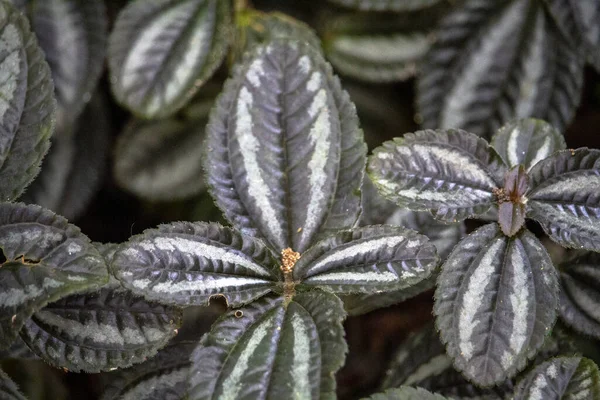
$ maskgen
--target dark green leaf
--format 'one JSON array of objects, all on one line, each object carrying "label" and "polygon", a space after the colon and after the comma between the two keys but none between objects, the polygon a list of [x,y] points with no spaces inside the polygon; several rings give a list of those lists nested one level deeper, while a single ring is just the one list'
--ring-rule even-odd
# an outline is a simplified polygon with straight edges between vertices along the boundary
[{"label": "dark green leaf", "polygon": [[441,395],[432,393],[424,389],[420,388],[414,388],[406,386],[400,388],[387,390],[386,392],[382,393],[375,394],[363,400],[451,400]]},{"label": "dark green leaf", "polygon": [[530,185],[531,189],[527,196],[529,200],[527,204],[527,216],[540,222],[546,233],[554,240],[565,247],[582,248],[596,251],[600,251],[600,188],[600,150],[592,150],[584,148],[575,150],[565,150],[557,153],[537,164],[530,172],[531,181]]},{"label": "dark green leaf", "polygon": [[341,294],[360,293],[373,294],[405,289],[417,284],[430,277],[439,262],[435,248],[426,237],[413,231],[402,228],[382,225],[365,227],[341,232],[317,243],[303,254],[295,266],[293,272],[294,279],[303,285],[321,288],[328,291]]},{"label": "dark green leaf", "polygon": [[209,185],[217,203],[234,226],[251,235],[265,237],[276,253],[288,247],[301,253],[314,243],[317,234],[353,227],[360,210],[360,188],[363,174],[366,148],[353,105],[320,53],[308,44],[278,39],[265,46],[256,47],[228,82],[210,119],[206,161]]},{"label": "dark green leaf", "polygon": [[584,61],[577,49],[559,33],[541,1],[519,0],[500,1],[494,0],[467,0],[462,2],[440,22],[436,37],[436,42],[422,63],[417,96],[418,113],[426,128],[460,128],[488,137],[507,122],[517,118],[534,117],[546,120],[562,132],[573,116],[579,101],[582,87]]},{"label": "dark green leaf", "polygon": [[553,126],[542,120],[530,119],[524,119],[505,124],[492,138],[492,146],[502,157],[509,166],[513,167],[521,164],[529,171],[534,165],[548,157],[555,152],[566,148],[566,144],[564,138]]},{"label": "dark green leaf", "polygon": [[10,347],[4,350],[0,351],[0,360],[7,359],[31,359],[35,360],[40,358],[33,353],[21,338],[17,337],[12,343]]},{"label": "dark green leaf", "polygon": [[588,359],[580,357],[557,357],[538,366],[524,377],[517,388],[513,397],[514,400],[554,400],[567,399],[571,400],[582,399],[600,399],[600,372],[594,362]]},{"label": "dark green leaf", "polygon": [[0,369],[0,397],[4,400],[27,400],[21,393],[17,385],[5,372]]},{"label": "dark green leaf", "polygon": [[109,41],[108,57],[113,91],[117,99],[135,113],[147,118],[165,117],[184,106],[192,96],[220,65],[226,54],[231,32],[231,9],[230,0],[137,0],[132,2],[119,14]]},{"label": "dark green leaf", "polygon": [[97,289],[108,281],[107,265],[98,251],[82,233],[65,219],[37,206],[19,204],[0,203],[0,246],[6,260],[0,267],[0,347],[8,347],[25,321],[35,312],[49,303],[71,294]]},{"label": "dark green leaf", "polygon": [[54,128],[54,119],[56,104],[53,96],[54,88],[48,65],[34,35],[30,31],[27,19],[8,2],[1,2],[0,7],[0,79],[0,179],[0,201],[14,201],[38,173],[41,161],[49,146],[49,139]]},{"label": "dark green leaf", "polygon": [[342,5],[362,10],[381,11],[405,11],[425,8],[440,2],[441,0],[329,0],[332,2]]},{"label": "dark green leaf", "polygon": [[341,323],[345,316],[341,301],[334,295],[318,291],[295,294],[289,303],[282,298],[266,297],[241,309],[230,311],[215,324],[210,332],[205,336],[192,356],[192,362],[190,398],[195,400],[219,398],[225,399],[250,400],[269,398],[276,399],[330,399],[335,397],[335,383],[334,374],[343,363],[347,349]]},{"label": "dark green leaf", "polygon": [[177,306],[206,305],[212,296],[224,296],[229,306],[239,306],[269,293],[280,279],[280,271],[274,269],[279,263],[270,251],[260,240],[240,234],[236,231],[213,223],[176,222],[169,225],[162,225],[157,229],[147,230],[142,234],[134,236],[115,253],[112,264],[116,277],[123,282],[124,286],[147,299]]},{"label": "dark green leaf", "polygon": [[504,165],[499,155],[485,141],[470,133],[459,130],[436,131],[428,130],[405,135],[402,139],[386,142],[370,156],[367,170],[371,179],[383,196],[415,211],[431,210],[436,218],[449,222],[454,222],[485,213],[495,202],[494,189],[503,185]]},{"label": "dark green leaf", "polygon": [[558,303],[558,285],[556,273],[549,256],[544,247],[535,236],[525,229],[511,238],[505,237],[497,224],[489,224],[473,232],[457,245],[442,268],[438,281],[434,311],[442,342],[446,343],[448,355],[453,358],[455,367],[462,372],[468,379],[481,386],[492,386],[510,378],[525,367],[528,360],[535,356],[555,322]]}]

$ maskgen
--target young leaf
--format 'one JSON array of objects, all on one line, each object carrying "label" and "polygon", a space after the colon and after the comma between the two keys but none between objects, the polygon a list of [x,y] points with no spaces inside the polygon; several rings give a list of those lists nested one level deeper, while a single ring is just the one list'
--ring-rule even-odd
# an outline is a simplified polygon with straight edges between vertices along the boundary
[{"label": "young leaf", "polygon": [[0,398],[7,400],[27,400],[22,394],[16,384],[5,372],[0,369]]},{"label": "young leaf", "polygon": [[525,222],[525,213],[526,207],[524,198],[525,194],[529,188],[529,178],[522,164],[509,169],[505,177],[505,183],[503,189],[503,195],[499,200],[498,215],[498,219],[502,232],[507,236],[512,237],[522,228]]},{"label": "young leaf", "polygon": [[12,0],[27,16],[50,66],[55,87],[58,104],[57,113],[58,132],[64,135],[68,133],[66,128],[71,125],[83,110],[84,106],[91,98],[103,68],[107,38],[107,19],[104,1],[66,0]]},{"label": "young leaf", "polygon": [[472,233],[457,245],[442,268],[438,281],[434,311],[442,342],[446,343],[448,355],[453,358],[454,364],[468,379],[483,387],[498,384],[511,377],[524,368],[526,364],[539,350],[555,321],[558,298],[558,283],[555,269],[546,250],[536,237],[525,229],[510,239],[504,235],[497,224],[488,224]]},{"label": "young leaf", "polygon": [[41,161],[49,146],[49,138],[53,131],[56,103],[53,96],[54,88],[48,65],[34,35],[30,30],[27,19],[8,2],[2,1],[0,5],[0,51],[3,55],[0,64],[0,73],[3,77],[0,81],[0,164],[0,201],[14,201],[38,173]]},{"label": "young leaf", "polygon": [[253,236],[265,237],[276,253],[286,248],[302,253],[313,243],[317,234],[353,227],[360,210],[360,187],[362,180],[366,149],[354,107],[320,53],[308,44],[279,39],[255,48],[228,82],[211,115],[208,131],[206,162],[209,186],[218,205],[234,226]]},{"label": "young leaf", "polygon": [[335,398],[335,383],[334,374],[343,363],[347,349],[341,323],[345,316],[341,301],[334,295],[315,290],[310,292],[296,294],[289,303],[281,297],[265,297],[241,309],[230,311],[218,321],[202,340],[192,357],[190,398],[195,400],[219,398],[227,399],[252,400],[260,398],[284,399],[302,399]]},{"label": "young leaf", "polygon": [[367,170],[371,179],[383,196],[415,211],[431,210],[436,218],[448,222],[454,222],[485,213],[495,202],[494,188],[504,185],[502,181],[505,168],[499,155],[482,139],[468,132],[450,129],[446,131],[437,131],[427,130],[405,135],[402,139],[386,142],[370,156]]},{"label": "young leaf", "polygon": [[247,303],[272,291],[279,279],[280,271],[273,270],[273,266],[278,265],[278,261],[261,241],[213,223],[205,223],[177,222],[146,231],[139,235],[134,236],[115,253],[112,264],[116,277],[131,291],[148,299],[165,304],[183,306],[206,305],[213,296],[223,296],[230,306],[237,306]]},{"label": "young leaf", "polygon": [[137,0],[130,3],[119,15],[109,39],[108,58],[113,92],[117,100],[137,114],[146,118],[166,117],[184,106],[192,96],[220,65],[226,54],[231,32],[231,9],[230,0]]},{"label": "young leaf", "polygon": [[406,289],[430,277],[439,260],[435,248],[426,237],[401,227],[383,226],[371,226],[341,232],[317,243],[303,254],[294,267],[293,278],[304,286],[318,287],[331,292],[343,294],[358,293],[372,294],[397,290]]},{"label": "young leaf", "polygon": [[8,347],[25,321],[35,312],[49,303],[68,295],[98,288],[108,282],[108,276],[106,264],[98,251],[82,233],[65,219],[37,206],[20,204],[0,203],[0,246],[6,260],[0,267],[0,347]]},{"label": "young leaf", "polygon": [[582,248],[600,252],[600,190],[600,150],[592,150],[585,148],[574,150],[565,150],[557,153],[537,164],[530,172],[530,191],[527,195],[527,216],[538,221],[550,237],[564,247]]},{"label": "young leaf", "polygon": [[600,398],[600,372],[597,365],[591,360],[580,357],[558,357],[541,364],[523,378],[516,390],[512,398],[516,400],[591,399]]},{"label": "young leaf", "polygon": [[562,135],[551,125],[544,121],[530,118],[506,123],[492,138],[491,145],[502,157],[511,168],[521,164],[529,171],[534,165],[548,157],[555,152],[566,148],[566,144]]},{"label": "young leaf", "polygon": [[579,102],[582,87],[584,61],[578,50],[560,34],[546,11],[542,1],[518,0],[501,1],[493,0],[466,0],[459,5],[441,21],[436,36],[436,42],[422,62],[417,94],[417,107],[425,128],[459,128],[488,137],[505,123],[516,118],[532,117],[545,119],[561,132],[569,123]]},{"label": "young leaf", "polygon": [[425,8],[440,2],[441,0],[329,0],[332,2],[348,7],[350,7],[362,10],[379,11],[406,11]]},{"label": "young leaf", "polygon": [[424,389],[420,388],[414,388],[407,386],[399,388],[387,390],[386,392],[382,393],[378,393],[371,396],[362,400],[451,400],[445,397],[438,394],[432,393]]}]

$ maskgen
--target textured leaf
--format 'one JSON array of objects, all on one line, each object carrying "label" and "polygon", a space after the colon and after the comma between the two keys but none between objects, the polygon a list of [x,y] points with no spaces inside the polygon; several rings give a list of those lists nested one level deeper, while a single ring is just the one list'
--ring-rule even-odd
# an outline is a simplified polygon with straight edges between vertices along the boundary
[{"label": "textured leaf", "polygon": [[544,247],[534,235],[525,229],[510,239],[504,235],[497,224],[489,224],[473,232],[457,245],[442,268],[438,281],[434,311],[442,342],[446,343],[448,355],[453,358],[454,364],[468,379],[481,386],[491,386],[511,377],[524,368],[526,364],[539,350],[555,321],[558,302],[558,285],[556,272]]},{"label": "textured leaf", "polygon": [[336,296],[318,291],[295,294],[289,305],[283,298],[266,297],[241,309],[230,311],[215,324],[210,333],[205,336],[192,356],[190,400],[221,398],[225,399],[250,400],[270,398],[275,399],[304,399],[335,398],[335,383],[334,374],[343,363],[347,349],[341,323],[345,315],[340,301]]},{"label": "textured leaf", "polygon": [[0,347],[7,347],[16,336],[24,322],[36,311],[48,304],[68,295],[98,288],[108,281],[107,265],[96,249],[78,228],[68,223],[66,219],[40,207],[21,204],[0,203],[0,246],[6,260],[0,267]]},{"label": "textured leaf", "polygon": [[553,240],[566,247],[583,248],[596,251],[600,251],[600,179],[600,150],[592,150],[584,148],[575,150],[566,150],[559,152],[537,164],[530,172],[531,180],[530,186],[532,190],[526,195],[529,199],[527,206],[527,216],[540,222],[545,231]]},{"label": "textured leaf", "polygon": [[504,185],[502,181],[504,166],[500,157],[485,141],[470,133],[458,130],[438,131],[427,130],[405,135],[402,139],[386,142],[370,156],[367,170],[371,179],[383,196],[415,211],[431,210],[436,218],[449,222],[454,222],[485,213],[495,203],[494,188]]},{"label": "textured leaf", "polygon": [[28,188],[20,200],[26,203],[33,203],[52,210],[70,220],[77,218],[84,212],[101,183],[105,168],[105,164],[108,153],[110,130],[108,116],[108,110],[102,98],[94,97],[79,118],[74,135],[58,134],[52,139],[52,146],[43,163],[41,172]]},{"label": "textured leaf", "polygon": [[21,338],[17,337],[7,349],[0,351],[0,360],[7,359],[27,359],[36,360],[40,358],[29,349],[29,348]]},{"label": "textured leaf", "polygon": [[400,227],[384,226],[370,226],[338,233],[317,243],[303,254],[293,269],[293,279],[304,285],[318,287],[331,292],[344,294],[355,293],[363,293],[372,294],[410,288],[431,276],[439,261],[435,248],[426,237],[415,232]]},{"label": "textured leaf", "polygon": [[510,237],[514,236],[523,226],[525,222],[526,199],[525,194],[529,188],[529,178],[523,165],[519,165],[510,169],[505,176],[505,182],[502,194],[499,199],[498,216],[498,221],[502,231],[506,235]]},{"label": "textured leaf", "polygon": [[488,137],[502,125],[513,119],[531,117],[544,119],[560,131],[564,130],[573,116],[579,101],[583,80],[583,69],[584,61],[577,49],[564,39],[545,10],[542,1],[518,0],[503,1],[491,0],[467,0],[459,5],[440,22],[436,36],[436,42],[423,61],[417,92],[418,111],[425,128],[460,128]]},{"label": "textured leaf", "polygon": [[231,28],[231,6],[229,0],[137,0],[129,3],[119,15],[109,39],[108,58],[113,92],[117,100],[137,114],[147,118],[166,117],[186,104],[191,97],[219,66],[226,54]]},{"label": "textured leaf", "polygon": [[406,386],[400,388],[387,390],[386,392],[382,393],[377,393],[364,400],[450,400],[442,395],[432,393],[424,389],[420,388],[414,388]]},{"label": "textured leaf", "polygon": [[66,127],[71,125],[83,110],[84,106],[91,98],[103,68],[107,38],[107,19],[104,1],[68,0],[12,0],[27,16],[45,54],[46,59],[50,66],[58,103],[57,127],[59,134],[66,134]]},{"label": "textured leaf", "polygon": [[513,167],[521,164],[529,171],[534,165],[548,157],[555,152],[566,148],[566,144],[564,138],[556,129],[546,122],[542,120],[530,119],[522,119],[522,120],[511,122],[505,125],[493,136],[491,144],[494,148],[502,157],[509,166]]},{"label": "textured leaf", "polygon": [[197,342],[180,342],[168,346],[155,356],[144,363],[137,365],[125,370],[116,371],[108,376],[112,378],[102,394],[101,400],[153,400],[158,399],[181,400],[186,398],[188,386],[188,376],[191,364],[189,357],[196,346]]},{"label": "textured leaf", "polygon": [[4,371],[0,370],[0,398],[7,400],[27,400],[21,393],[17,385]]},{"label": "textured leaf", "polygon": [[540,365],[525,376],[516,389],[513,399],[518,400],[525,400],[594,399],[600,398],[600,371],[594,362],[588,359],[580,357],[558,357]]},{"label": "textured leaf", "polygon": [[24,16],[8,2],[1,2],[0,7],[0,180],[0,201],[14,201],[39,172],[41,160],[49,147],[49,138],[54,128],[54,117],[56,105],[53,95],[54,88],[48,65],[34,35],[30,30],[28,22]]},{"label": "textured leaf", "polygon": [[329,0],[332,2],[342,5],[362,10],[381,11],[405,11],[425,8],[440,2],[441,0]]},{"label": "textured leaf", "polygon": [[307,44],[283,40],[274,40],[269,45],[256,47],[225,87],[224,91],[211,115],[206,160],[209,186],[219,206],[234,226],[251,235],[265,237],[276,252],[289,248],[301,253],[313,243],[317,234],[352,227],[360,212],[360,193],[366,149],[353,105],[319,52]]},{"label": "textured leaf", "polygon": [[114,256],[112,265],[116,276],[128,289],[151,300],[178,306],[207,305],[211,297],[220,296],[225,298],[229,306],[238,306],[249,302],[270,292],[279,280],[280,271],[272,269],[279,263],[261,241],[213,223],[199,223],[178,222],[167,225],[162,225],[157,229],[147,230],[142,234],[134,236],[128,242],[121,246]]}]

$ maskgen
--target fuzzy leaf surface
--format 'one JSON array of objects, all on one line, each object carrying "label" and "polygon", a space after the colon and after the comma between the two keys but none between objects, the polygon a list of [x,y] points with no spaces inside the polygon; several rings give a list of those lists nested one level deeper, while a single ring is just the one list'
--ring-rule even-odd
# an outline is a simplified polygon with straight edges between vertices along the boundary
[{"label": "fuzzy leaf surface", "polygon": [[530,172],[530,185],[531,189],[527,196],[529,200],[527,204],[527,216],[538,221],[550,237],[564,247],[581,248],[596,251],[600,251],[600,179],[600,150],[582,148],[575,150],[565,150],[557,153],[537,164]]},{"label": "fuzzy leaf surface", "polygon": [[524,368],[526,364],[539,350],[555,321],[558,304],[558,284],[556,271],[545,248],[535,236],[525,229],[511,238],[505,237],[497,224],[488,224],[470,234],[458,244],[442,267],[435,296],[434,312],[442,342],[446,344],[448,355],[453,358],[454,366],[470,380],[483,387],[498,384],[511,377]]},{"label": "fuzzy leaf surface", "polygon": [[5,372],[0,369],[0,397],[5,400],[27,400],[20,391],[17,385]]},{"label": "fuzzy leaf surface", "polygon": [[441,0],[330,0],[330,1],[344,6],[366,11],[393,11],[397,12],[402,11],[407,11],[425,8],[440,2]]},{"label": "fuzzy leaf surface", "polygon": [[1,2],[0,7],[0,97],[0,169],[0,201],[14,201],[39,172],[41,161],[49,147],[49,139],[53,131],[56,106],[54,95],[54,86],[50,74],[50,70],[35,36],[30,30],[28,20],[10,2]]},{"label": "fuzzy leaf surface", "polygon": [[231,0],[137,0],[128,4],[119,15],[109,39],[108,58],[113,92],[118,101],[135,113],[146,118],[166,117],[184,106],[205,81],[213,74],[225,57],[231,31]]},{"label": "fuzzy leaf surface", "polygon": [[544,119],[562,132],[572,118],[579,102],[582,88],[584,60],[580,53],[558,30],[541,1],[519,0],[500,1],[492,0],[466,0],[455,7],[439,24],[435,43],[423,61],[417,92],[417,108],[426,128],[460,128],[488,138],[499,128],[510,120],[528,117]]},{"label": "fuzzy leaf surface", "polygon": [[221,398],[245,400],[268,399],[315,399],[335,397],[335,383],[334,374],[343,364],[347,348],[341,323],[345,316],[341,301],[334,295],[316,290],[311,292],[297,293],[286,307],[282,297],[266,297],[237,310],[231,310],[213,325],[211,332],[204,336],[199,346],[192,355],[193,364],[190,377],[190,400]]},{"label": "fuzzy leaf surface", "polygon": [[454,222],[485,213],[495,202],[494,189],[503,185],[502,179],[505,169],[502,159],[486,141],[466,131],[449,129],[445,131],[437,130],[420,131],[386,142],[380,147],[374,150],[369,159],[367,171],[371,179],[382,195],[400,205],[416,211],[430,210],[437,219],[448,222]]},{"label": "fuzzy leaf surface", "polygon": [[360,188],[363,174],[366,149],[354,106],[320,53],[307,43],[278,39],[265,46],[257,46],[228,82],[211,115],[208,131],[206,164],[209,186],[217,204],[235,227],[253,236],[266,238],[273,250],[277,252],[289,247],[301,253],[314,243],[318,234],[352,227],[357,220],[360,210]]},{"label": "fuzzy leaf surface", "polygon": [[450,400],[450,399],[438,394],[430,392],[422,388],[415,388],[407,386],[402,388],[390,389],[383,393],[379,393],[375,394],[363,400]]},{"label": "fuzzy leaf surface", "polygon": [[112,266],[116,276],[129,290],[150,300],[183,307],[193,305],[206,305],[212,296],[224,296],[229,306],[239,306],[267,294],[276,286],[280,272],[274,269],[279,263],[272,253],[260,240],[240,234],[236,231],[213,223],[177,222],[146,231],[133,237],[119,248],[113,257]]},{"label": "fuzzy leaf surface", "polygon": [[591,360],[580,357],[557,357],[537,366],[534,370],[527,374],[519,384],[512,398],[516,400],[528,400],[595,399],[600,398],[600,372],[597,365]]},{"label": "fuzzy leaf surface", "polygon": [[0,266],[0,347],[7,347],[16,336],[25,321],[35,312],[49,303],[69,295],[98,288],[108,282],[108,273],[105,261],[86,236],[82,234],[78,228],[68,223],[66,219],[35,205],[0,203],[0,247],[7,260]]}]

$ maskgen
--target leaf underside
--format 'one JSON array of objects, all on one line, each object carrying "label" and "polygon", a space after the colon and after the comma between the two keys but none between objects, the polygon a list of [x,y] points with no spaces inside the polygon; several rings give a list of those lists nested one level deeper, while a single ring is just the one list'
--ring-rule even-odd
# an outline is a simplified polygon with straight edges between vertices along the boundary
[{"label": "leaf underside", "polygon": [[526,366],[527,361],[538,352],[555,321],[558,302],[558,289],[557,274],[546,250],[536,237],[525,229],[511,238],[505,237],[497,224],[488,224],[470,234],[458,244],[442,267],[435,296],[434,312],[438,329],[456,368],[470,380],[483,387],[494,385],[512,377]]},{"label": "leaf underside", "polygon": [[443,0],[330,0],[330,1],[344,6],[367,11],[406,11],[420,9],[429,7]]},{"label": "leaf underside", "polygon": [[5,372],[0,369],[0,397],[5,400],[27,400],[20,391],[16,384]]}]

